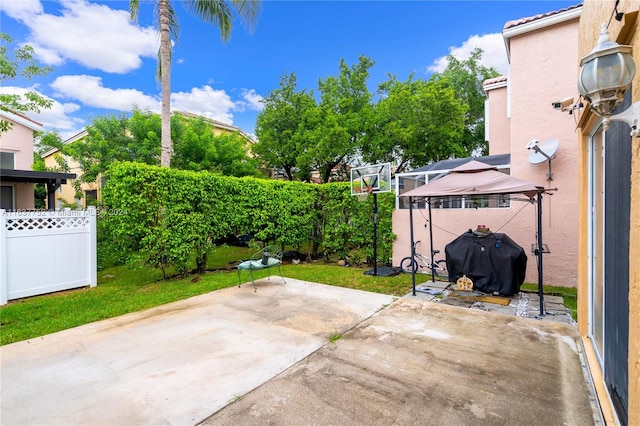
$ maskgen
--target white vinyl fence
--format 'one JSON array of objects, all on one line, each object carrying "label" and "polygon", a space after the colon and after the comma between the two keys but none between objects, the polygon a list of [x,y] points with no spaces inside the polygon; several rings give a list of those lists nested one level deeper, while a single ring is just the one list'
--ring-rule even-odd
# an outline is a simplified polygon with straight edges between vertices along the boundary
[{"label": "white vinyl fence", "polygon": [[96,209],[91,207],[87,210],[32,211],[7,212],[0,209],[0,305],[5,305],[9,300],[86,286],[97,286]]}]

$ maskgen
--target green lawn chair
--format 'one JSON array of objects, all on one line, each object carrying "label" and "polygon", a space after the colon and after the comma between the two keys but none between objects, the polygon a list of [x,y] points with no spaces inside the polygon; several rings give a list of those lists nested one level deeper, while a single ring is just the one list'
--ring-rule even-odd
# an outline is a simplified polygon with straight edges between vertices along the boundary
[{"label": "green lawn chair", "polygon": [[[283,250],[276,245],[271,245],[265,247],[253,255],[250,260],[242,261],[239,263],[237,269],[238,273],[239,287],[241,287],[241,271],[249,271],[254,289],[254,292],[257,291],[253,275],[253,271],[266,269],[270,270],[272,268],[277,266],[281,277],[284,283],[286,282],[281,272],[281,266],[283,254]],[[270,279],[270,272],[267,278]]]}]

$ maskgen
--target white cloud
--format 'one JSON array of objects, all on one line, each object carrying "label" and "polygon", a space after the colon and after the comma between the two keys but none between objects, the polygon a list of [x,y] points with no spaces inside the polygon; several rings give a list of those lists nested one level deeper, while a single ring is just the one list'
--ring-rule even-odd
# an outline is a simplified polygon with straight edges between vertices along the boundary
[{"label": "white cloud", "polygon": [[[493,33],[481,36],[477,35],[473,35],[460,46],[450,47],[449,54],[458,59],[463,60],[468,59],[475,48],[480,48],[483,50],[482,57],[480,64],[487,67],[495,67],[501,75],[508,75],[508,61],[504,41],[501,33]],[[442,72],[447,66],[448,62],[446,56],[435,59],[433,64],[428,67],[428,71],[433,72]]]},{"label": "white cloud", "polygon": [[26,42],[34,47],[39,60],[46,64],[59,65],[66,61],[74,61],[88,68],[113,73],[125,73],[138,68],[142,65],[142,58],[156,58],[159,44],[156,30],[151,27],[139,27],[130,21],[129,14],[126,10],[115,10],[107,6],[80,0],[62,0],[62,9],[59,15],[44,13],[39,1],[31,0],[26,2],[18,1],[4,1],[2,6],[7,15],[20,21],[29,28],[30,33]]},{"label": "white cloud", "polygon": [[38,0],[7,0],[0,2],[0,11],[6,14],[10,17],[17,20],[23,21],[34,15],[41,14],[43,10],[41,2]]},{"label": "white cloud", "polygon": [[142,109],[149,109],[153,111],[159,112],[160,108],[160,100],[155,97],[147,95],[140,91],[135,89],[113,89],[102,86],[102,78],[94,76],[84,75],[70,75],[58,77],[50,86],[56,91],[56,95],[76,100],[80,102],[85,106],[129,112],[136,106]]},{"label": "white cloud", "polygon": [[233,115],[230,111],[236,109],[236,104],[232,101],[230,96],[223,90],[216,90],[207,85],[200,88],[194,88],[189,92],[182,92],[172,93],[171,97],[173,110],[189,112],[200,115],[226,123],[233,124]]},{"label": "white cloud", "polygon": [[[146,109],[159,113],[162,103],[158,97],[149,95],[135,89],[113,89],[104,86],[101,78],[96,76],[82,75],[68,75],[59,77],[51,84],[56,96],[77,101],[83,106],[129,112],[135,107]],[[248,104],[253,110],[261,97],[252,90],[243,91],[243,100],[236,102],[223,90],[218,90],[206,85],[199,88],[194,88],[187,92],[175,92],[171,94],[172,110],[191,112],[200,115],[226,123],[233,124],[233,111],[244,108]]]},{"label": "white cloud", "polygon": [[64,64],[65,60],[56,49],[53,49],[46,47],[34,42],[33,41],[30,45],[34,50],[36,56],[38,60],[44,64],[49,65],[59,66]]},{"label": "white cloud", "polygon": [[84,123],[83,119],[76,118],[69,115],[79,110],[80,106],[74,103],[62,103],[43,94],[38,91],[36,86],[26,88],[22,87],[2,86],[3,93],[24,95],[27,91],[33,91],[44,97],[53,101],[51,108],[41,110],[39,113],[31,112],[24,113],[30,118],[42,124],[48,131],[52,131],[56,130],[60,132],[61,136],[68,134],[73,134],[77,132],[77,129],[82,127]]},{"label": "white cloud", "polygon": [[258,111],[262,111],[264,108],[264,104],[260,101],[264,100],[262,96],[256,93],[255,89],[242,89],[242,94],[241,94],[243,101],[238,101],[236,109],[243,111],[246,109]]},{"label": "white cloud", "polygon": [[38,114],[34,116],[34,119],[44,124],[46,129],[50,131],[56,131],[59,133],[63,140],[77,133],[86,124],[84,120],[79,118],[68,115],[80,109],[80,106],[73,103],[62,103],[55,101],[54,102],[51,109],[43,110]]}]

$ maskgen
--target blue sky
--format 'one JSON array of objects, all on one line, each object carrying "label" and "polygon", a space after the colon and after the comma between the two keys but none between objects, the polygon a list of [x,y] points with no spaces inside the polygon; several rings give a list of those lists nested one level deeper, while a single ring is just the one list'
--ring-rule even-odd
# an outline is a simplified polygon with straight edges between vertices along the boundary
[{"label": "blue sky", "polygon": [[[265,1],[254,31],[250,33],[240,21],[236,21],[230,39],[223,44],[217,28],[193,18],[186,8],[176,4],[181,30],[179,42],[175,47],[172,71],[172,108],[203,115],[238,127],[252,135],[256,118],[261,108],[260,99],[278,87],[281,75],[296,72],[299,89],[317,89],[318,79],[337,75],[341,58],[354,65],[362,54],[375,61],[369,82],[372,91],[392,73],[403,81],[412,73],[424,79],[446,66],[445,58],[449,53],[464,60],[476,46],[484,50],[484,65],[496,67],[504,75],[509,70],[501,32],[505,22],[561,9],[581,2],[577,1],[509,1]],[[156,111],[160,110],[160,85],[155,79],[158,39],[153,20],[152,3],[142,1],[139,24],[129,21],[128,1],[97,1],[75,0],[51,1],[29,0],[1,0],[0,5],[0,31],[8,33],[18,45],[26,43],[35,47],[39,62],[55,68],[48,76],[28,81],[18,79],[2,82],[1,92],[17,92],[32,88],[54,100],[53,109],[29,116],[43,123],[48,130],[56,130],[65,138],[77,133],[96,116],[129,113],[134,105]]]}]

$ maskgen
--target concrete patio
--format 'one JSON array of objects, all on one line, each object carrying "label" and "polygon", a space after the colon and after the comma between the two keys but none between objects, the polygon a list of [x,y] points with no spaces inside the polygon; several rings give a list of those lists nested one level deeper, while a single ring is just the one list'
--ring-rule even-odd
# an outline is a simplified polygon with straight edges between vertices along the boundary
[{"label": "concrete patio", "polygon": [[583,374],[575,326],[432,303],[289,279],[285,285],[278,277],[257,281],[258,291],[254,293],[251,285],[230,288],[144,311],[1,347],[2,401],[0,422],[4,425],[171,424],[179,425],[208,424],[496,424],[585,425],[598,423],[597,410]]}]

